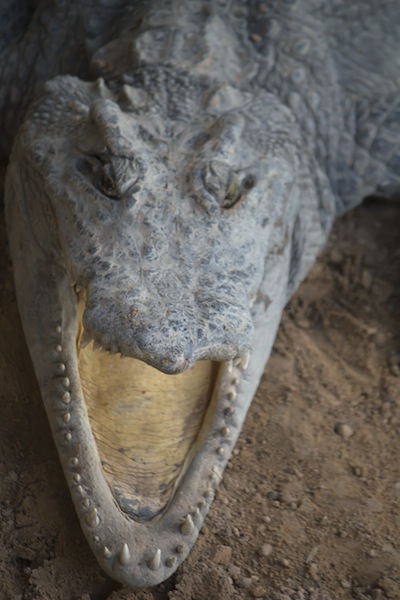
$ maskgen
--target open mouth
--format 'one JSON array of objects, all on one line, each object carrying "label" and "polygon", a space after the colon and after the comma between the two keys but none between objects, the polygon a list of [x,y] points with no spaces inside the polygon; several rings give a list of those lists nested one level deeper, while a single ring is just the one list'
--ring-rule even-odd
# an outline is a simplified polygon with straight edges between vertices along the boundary
[{"label": "open mouth", "polygon": [[111,354],[98,348],[95,342],[82,344],[82,318],[85,302],[82,291],[79,296],[77,352],[80,381],[93,435],[96,443],[105,478],[120,508],[128,515],[138,521],[148,521],[160,514],[167,506],[206,434],[214,407],[220,363],[208,360],[196,362],[189,370],[177,375],[167,375],[139,360],[132,358],[121,358],[120,354]]},{"label": "open mouth", "polygon": [[82,319],[86,305],[85,291],[77,293],[70,287],[65,289],[61,321],[54,327],[55,340],[51,356],[56,366],[50,379],[46,362],[36,353],[36,369],[49,419],[65,474],[83,531],[100,565],[114,578],[134,588],[156,585],[169,577],[186,557],[196,540],[238,435],[254,390],[244,376],[248,358],[244,356],[234,364],[230,361],[201,360],[185,371],[174,375],[165,374],[142,361],[100,350],[98,341],[89,340],[83,326]]}]

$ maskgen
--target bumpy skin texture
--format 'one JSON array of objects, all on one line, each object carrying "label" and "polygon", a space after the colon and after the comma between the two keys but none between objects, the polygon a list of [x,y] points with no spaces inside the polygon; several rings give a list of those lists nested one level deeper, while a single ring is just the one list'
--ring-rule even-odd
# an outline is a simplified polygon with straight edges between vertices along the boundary
[{"label": "bumpy skin texture", "polygon": [[[283,2],[104,2],[41,3],[35,12],[27,3],[19,27],[22,32],[19,42],[3,49],[3,106],[5,151],[32,95],[36,94],[13,145],[6,190],[6,210],[18,298],[24,329],[59,452],[85,534],[102,566],[117,579],[136,587],[152,585],[168,577],[191,549],[238,434],[272,346],[284,304],[304,277],[325,242],[334,219],[370,194],[377,192],[396,199],[400,190],[400,9],[397,2],[289,1]],[[127,525],[127,519],[116,508],[101,471],[84,408],[74,348],[76,336],[76,285],[86,290],[85,331],[108,350],[138,358],[167,373],[179,373],[201,358],[225,362],[214,416],[207,435],[168,510],[157,523]],[[65,420],[65,404],[73,408]],[[250,348],[250,360],[240,360]]]}]

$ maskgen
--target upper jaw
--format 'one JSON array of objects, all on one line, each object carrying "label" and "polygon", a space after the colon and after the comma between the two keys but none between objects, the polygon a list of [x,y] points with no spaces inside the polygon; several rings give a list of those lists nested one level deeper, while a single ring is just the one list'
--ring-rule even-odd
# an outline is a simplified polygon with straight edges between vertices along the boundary
[{"label": "upper jaw", "polygon": [[180,304],[173,305],[158,297],[156,303],[149,293],[147,300],[139,303],[129,298],[129,294],[119,294],[117,298],[113,298],[113,285],[111,281],[108,295],[96,291],[96,283],[94,282],[87,288],[79,288],[78,296],[84,308],[82,316],[83,331],[79,342],[85,348],[93,339],[95,349],[102,349],[113,354],[119,353],[124,356],[139,359],[165,374],[178,374],[188,369],[200,360],[210,360],[220,362],[238,360],[247,353],[251,345],[253,334],[253,328],[249,303],[245,297],[238,299],[236,305],[231,305],[229,312],[220,312],[215,319],[209,316],[207,302],[194,307],[190,297],[186,298],[182,291]]}]

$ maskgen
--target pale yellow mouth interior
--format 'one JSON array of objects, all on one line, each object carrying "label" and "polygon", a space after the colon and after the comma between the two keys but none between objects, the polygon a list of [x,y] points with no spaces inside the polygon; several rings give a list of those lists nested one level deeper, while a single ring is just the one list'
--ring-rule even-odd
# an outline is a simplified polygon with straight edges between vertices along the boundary
[{"label": "pale yellow mouth interior", "polygon": [[180,479],[183,475],[202,438],[216,384],[218,364],[211,361],[200,361],[187,371],[177,375],[166,375],[138,360],[130,358],[121,359],[119,354],[113,356],[106,352],[94,351],[92,343],[82,350],[79,335],[77,342],[78,362],[82,388],[92,430],[97,446],[106,479],[122,510],[139,520],[149,520],[158,514],[167,506]]}]

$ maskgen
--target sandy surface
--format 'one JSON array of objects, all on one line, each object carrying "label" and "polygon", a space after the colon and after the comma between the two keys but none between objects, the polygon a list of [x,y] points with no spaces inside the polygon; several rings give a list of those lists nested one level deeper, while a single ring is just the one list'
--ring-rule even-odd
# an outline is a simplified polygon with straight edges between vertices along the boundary
[{"label": "sandy surface", "polygon": [[165,584],[147,592],[132,592],[106,578],[99,569],[81,533],[59,465],[18,318],[3,228],[0,232],[0,398],[0,600],[222,600],[256,598],[283,600],[400,599],[400,318],[400,206],[374,202],[357,210],[339,223],[332,234],[329,247],[286,310],[274,350],[233,457],[197,545],[184,566]]}]

